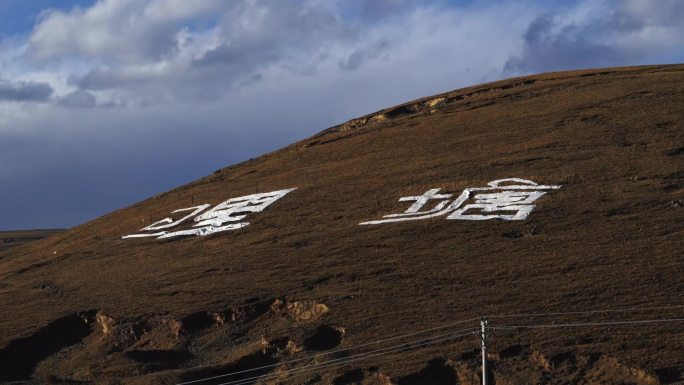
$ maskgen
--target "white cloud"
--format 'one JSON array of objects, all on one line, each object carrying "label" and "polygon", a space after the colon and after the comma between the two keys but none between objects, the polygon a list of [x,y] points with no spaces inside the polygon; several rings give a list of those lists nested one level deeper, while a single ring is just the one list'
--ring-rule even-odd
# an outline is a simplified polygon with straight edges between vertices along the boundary
[{"label": "white cloud", "polygon": [[185,100],[215,98],[236,84],[247,84],[260,78],[260,71],[276,65],[300,74],[309,73],[341,43],[351,41],[354,31],[343,23],[325,5],[292,1],[266,2],[249,0],[230,2],[221,1],[103,0],[86,9],[76,8],[68,12],[54,11],[45,13],[30,37],[27,58],[54,65],[66,58],[77,61],[89,70],[65,74],[73,88],[81,88],[93,91],[116,90],[128,92],[128,97],[147,103],[173,100],[177,96]]},{"label": "white cloud", "polygon": [[[368,1],[356,3],[357,18],[343,18],[345,4],[315,1],[182,1],[178,3],[159,0],[136,2],[129,0],[104,0],[87,9],[77,8],[69,12],[47,12],[36,27],[30,39],[29,54],[53,65],[67,58],[80,64],[80,68],[70,73],[67,67],[59,79],[69,79],[66,90],[61,84],[54,86],[60,97],[80,89],[90,91],[106,104],[108,95],[114,94],[132,104],[153,104],[218,100],[227,94],[275,77],[313,77],[319,80],[341,76],[340,72],[353,72],[376,61],[396,68],[400,71],[414,66],[442,68],[441,78],[457,81],[463,78],[485,79],[498,73],[504,59],[518,48],[518,33],[501,33],[500,17],[512,17],[506,29],[521,31],[531,15],[515,15],[527,4],[476,6],[451,9],[436,4],[421,6],[401,1]],[[439,72],[427,71],[411,80],[419,90],[431,89],[433,82],[421,83],[427,77],[438,76]],[[497,49],[482,50],[482,45]],[[472,71],[461,75],[457,71]]]},{"label": "white cloud", "polygon": [[[402,0],[367,0],[351,3],[343,1],[297,0],[266,1],[260,0],[100,0],[90,7],[44,12],[25,43],[0,44],[0,69],[5,69],[8,80],[50,84],[59,100],[79,90],[87,90],[105,105],[120,104],[162,104],[207,102],[278,76],[301,78],[313,76],[318,80],[346,75],[377,63],[411,70],[416,89],[431,89],[423,84],[429,76],[481,81],[506,75],[568,68],[642,63],[651,58],[667,60],[678,46],[684,7],[680,1],[665,0],[654,8],[645,0],[609,0],[568,3],[554,10],[554,4],[535,1],[507,2],[475,2],[468,5],[449,7],[439,2],[419,4]],[[416,73],[414,65],[436,67],[445,72]]]},{"label": "white cloud", "polygon": [[76,55],[91,59],[108,60],[125,63],[156,60],[173,52],[176,46],[175,34],[178,29],[178,23],[210,16],[216,12],[220,12],[229,3],[216,0],[143,0],[100,0],[87,9],[76,8],[68,12],[58,11],[47,11],[35,27],[30,39],[32,54],[41,59],[57,58],[67,55]]}]

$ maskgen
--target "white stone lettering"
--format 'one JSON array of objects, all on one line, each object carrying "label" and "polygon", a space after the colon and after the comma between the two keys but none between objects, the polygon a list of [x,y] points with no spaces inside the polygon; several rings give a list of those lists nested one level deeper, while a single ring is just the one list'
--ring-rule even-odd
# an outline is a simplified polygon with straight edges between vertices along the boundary
[{"label": "white stone lettering", "polygon": [[190,214],[183,217],[175,221],[171,218],[166,218],[152,224],[140,230],[143,231],[148,231],[161,230],[177,226],[184,222],[186,220],[198,214],[203,211],[207,208],[211,206],[210,204],[205,204],[197,206],[188,208],[180,209],[173,211],[172,214],[194,210]]},{"label": "white stone lettering", "polygon": [[[206,211],[211,205],[207,204],[176,210],[171,214],[193,211],[191,213],[178,219],[166,218],[152,224],[140,230],[141,233],[123,236],[122,239],[153,237],[160,239],[164,239],[187,236],[204,236],[224,231],[240,229],[248,226],[249,222],[242,222],[249,213],[259,213],[278,200],[297,188],[250,195],[229,199]],[[192,228],[174,231],[166,230],[181,224],[192,217],[195,223]]]},{"label": "white stone lettering", "polygon": [[[429,190],[421,196],[403,197],[398,200],[401,201],[415,201],[404,213],[398,214],[391,214],[385,217],[409,217],[419,215],[424,215],[440,211],[449,203],[448,199],[451,198],[452,194],[437,194],[441,190],[438,188]],[[420,210],[431,200],[440,200],[431,210]]]},{"label": "white stone lettering", "polygon": [[[490,219],[513,220],[526,220],[535,206],[533,203],[549,190],[560,189],[560,185],[539,185],[532,181],[518,178],[508,178],[493,181],[488,183],[488,187],[466,188],[457,199],[449,203],[452,194],[438,194],[440,189],[431,189],[421,196],[405,197],[400,198],[399,201],[416,201],[404,213],[384,215],[382,220],[369,221],[360,223],[362,225],[372,225],[396,222],[419,220],[446,215],[446,219],[455,220],[486,220]],[[420,210],[431,200],[440,200],[432,209]]]}]

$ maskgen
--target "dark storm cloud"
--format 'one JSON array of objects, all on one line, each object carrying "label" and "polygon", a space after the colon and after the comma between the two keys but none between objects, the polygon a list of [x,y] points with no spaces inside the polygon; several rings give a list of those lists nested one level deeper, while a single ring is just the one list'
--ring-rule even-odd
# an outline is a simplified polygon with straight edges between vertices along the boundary
[{"label": "dark storm cloud", "polygon": [[34,82],[11,82],[0,79],[0,102],[6,101],[15,102],[44,102],[49,100],[52,96],[54,91],[50,85],[46,83]]}]

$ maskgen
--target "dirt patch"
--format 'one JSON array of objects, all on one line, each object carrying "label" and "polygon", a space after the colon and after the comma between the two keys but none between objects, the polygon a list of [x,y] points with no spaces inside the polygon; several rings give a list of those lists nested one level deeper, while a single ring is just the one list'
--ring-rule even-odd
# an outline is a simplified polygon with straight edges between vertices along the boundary
[{"label": "dirt patch", "polygon": [[274,313],[279,314],[285,313],[286,314],[297,323],[308,323],[316,320],[330,311],[329,307],[326,305],[312,300],[302,301],[295,301],[291,302],[278,299],[271,304],[271,309]]},{"label": "dirt patch", "polygon": [[100,330],[104,344],[110,352],[122,351],[137,343],[152,327],[147,320],[118,320],[100,311],[95,315],[95,320]]},{"label": "dirt patch", "polygon": [[572,352],[563,352],[549,357],[537,350],[532,350],[525,347],[514,346],[504,350],[513,353],[501,354],[493,364],[493,378],[505,384],[514,384],[522,380],[537,381],[544,381],[544,379],[563,379],[564,383],[576,383],[597,384],[614,383],[642,385],[656,385],[664,382],[655,374],[623,364],[613,357],[599,354],[579,354]]},{"label": "dirt patch", "polygon": [[117,324],[115,319],[107,315],[102,312],[98,312],[96,315],[96,321],[100,327],[102,334],[106,336],[112,333]]},{"label": "dirt patch", "polygon": [[238,323],[247,323],[255,321],[264,315],[269,311],[274,300],[272,299],[266,299],[252,298],[239,307],[235,307],[230,310],[230,317],[233,322]]}]

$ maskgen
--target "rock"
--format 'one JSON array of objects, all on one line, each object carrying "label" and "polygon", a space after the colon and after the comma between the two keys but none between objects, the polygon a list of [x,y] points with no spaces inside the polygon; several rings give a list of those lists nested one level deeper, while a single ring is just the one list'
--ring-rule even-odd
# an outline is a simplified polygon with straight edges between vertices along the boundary
[{"label": "rock", "polygon": [[295,301],[287,304],[287,313],[297,322],[310,322],[316,320],[329,311],[329,309],[327,305],[313,301]]},{"label": "rock", "polygon": [[102,312],[98,312],[96,315],[96,321],[101,328],[103,335],[110,335],[113,331],[116,325],[116,321],[112,317],[108,316]]}]

